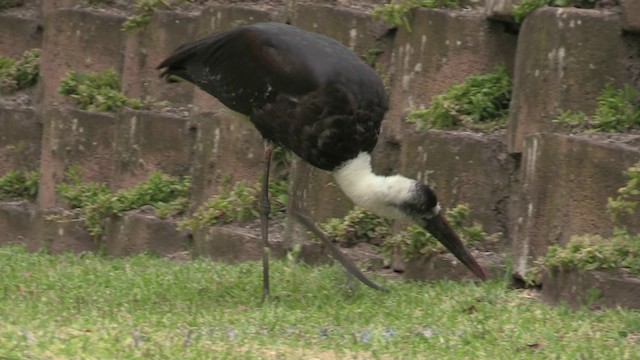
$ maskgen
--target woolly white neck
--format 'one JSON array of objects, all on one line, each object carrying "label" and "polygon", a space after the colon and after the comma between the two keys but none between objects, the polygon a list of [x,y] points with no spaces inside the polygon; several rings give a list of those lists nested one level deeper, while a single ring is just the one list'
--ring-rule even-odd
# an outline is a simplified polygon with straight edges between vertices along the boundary
[{"label": "woolly white neck", "polygon": [[399,175],[389,176],[382,176],[372,173],[370,153],[361,152],[357,157],[346,162],[332,173],[338,185],[342,190],[355,204],[380,216],[406,220],[411,220],[400,210],[399,205],[409,200],[415,187],[415,181]]}]

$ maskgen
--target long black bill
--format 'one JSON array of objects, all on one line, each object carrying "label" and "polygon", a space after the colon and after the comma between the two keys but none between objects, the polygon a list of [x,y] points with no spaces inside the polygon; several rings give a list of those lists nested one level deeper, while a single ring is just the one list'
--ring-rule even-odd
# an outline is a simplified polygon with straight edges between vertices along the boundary
[{"label": "long black bill", "polygon": [[425,227],[427,231],[431,234],[451,252],[459,260],[479,278],[484,281],[487,277],[483,270],[452,228],[451,227],[445,217],[440,214],[438,214],[427,220]]}]

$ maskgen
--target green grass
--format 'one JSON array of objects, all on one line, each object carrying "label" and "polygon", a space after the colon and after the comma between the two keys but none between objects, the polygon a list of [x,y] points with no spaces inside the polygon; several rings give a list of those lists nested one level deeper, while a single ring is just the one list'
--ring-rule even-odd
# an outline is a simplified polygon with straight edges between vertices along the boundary
[{"label": "green grass", "polygon": [[272,276],[274,300],[261,304],[261,269],[258,263],[244,263],[232,266],[201,260],[178,262],[147,256],[111,259],[92,254],[52,256],[40,253],[29,254],[21,247],[0,247],[0,359],[107,359],[244,359],[285,358],[347,359],[355,358],[426,359],[640,359],[640,312],[616,309],[593,312],[588,310],[571,311],[564,307],[549,307],[532,298],[530,292],[507,290],[502,282],[496,281],[481,284],[445,282],[428,283],[388,282],[391,293],[379,293],[360,286],[355,292],[347,292],[342,270],[337,267],[308,267],[287,260],[274,262]]}]

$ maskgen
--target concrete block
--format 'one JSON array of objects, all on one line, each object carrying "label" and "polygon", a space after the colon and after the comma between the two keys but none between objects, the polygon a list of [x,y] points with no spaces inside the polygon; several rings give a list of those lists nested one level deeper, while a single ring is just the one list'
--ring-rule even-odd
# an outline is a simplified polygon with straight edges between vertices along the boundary
[{"label": "concrete block", "polygon": [[0,107],[0,176],[1,176],[12,170],[19,170],[26,171],[38,169],[41,150],[42,124],[36,112],[30,108],[6,108]]},{"label": "concrete block", "polygon": [[113,188],[125,188],[130,187],[146,179],[151,171],[159,171],[174,176],[183,176],[190,175],[190,166],[194,143],[197,129],[190,126],[188,118],[169,115],[147,111],[141,111],[125,110],[119,117],[117,124],[117,130],[115,148],[115,170],[113,182]]},{"label": "concrete block", "polygon": [[608,84],[619,87],[633,77],[633,67],[628,63],[631,53],[620,32],[620,16],[616,12],[565,8],[544,7],[535,11],[524,20],[519,37],[513,87],[513,93],[509,117],[508,147],[510,152],[519,153],[524,150],[524,140],[528,135],[548,131],[554,118],[562,111],[569,110],[591,113],[597,105],[595,100],[600,94],[603,87]]},{"label": "concrete block", "polygon": [[156,68],[164,58],[168,57],[174,50],[184,43],[196,40],[197,16],[191,13],[178,12],[156,11],[153,15],[150,23],[144,28],[127,35],[122,79],[123,77],[123,92],[129,97],[145,99],[150,98],[157,101],[168,101],[173,105],[187,106],[192,104],[195,86],[185,81],[173,83],[168,83],[159,77],[160,72]]},{"label": "concrete block", "polygon": [[487,233],[501,232],[506,236],[508,231],[508,200],[512,189],[511,184],[515,171],[515,162],[507,153],[502,134],[480,134],[439,131],[416,131],[405,135],[401,161],[402,167],[401,173],[408,177],[425,181],[435,190],[441,204],[445,209],[464,203],[468,204],[472,219],[480,222]]},{"label": "concrete block", "polygon": [[[410,280],[426,281],[449,280],[458,281],[467,280],[478,281],[477,277],[463,264],[456,259],[453,254],[438,254],[427,256],[423,256],[406,262],[406,267],[403,274],[405,279]],[[489,252],[484,252],[472,250],[472,254],[477,261],[481,266],[489,279],[499,279],[504,276],[505,270],[503,256]]]},{"label": "concrete block", "polygon": [[[287,213],[298,211],[309,218],[315,223],[321,223],[331,218],[344,216],[353,208],[353,204],[338,187],[331,173],[313,167],[296,157],[290,171],[289,203],[287,207]],[[288,247],[308,242],[311,238],[306,229],[289,215],[286,220],[285,241]]]},{"label": "concrete block", "polygon": [[106,221],[104,243],[105,254],[113,256],[128,256],[147,252],[160,255],[167,256],[188,251],[190,247],[190,239],[186,231],[178,231],[175,221],[162,219],[144,210],[137,210],[125,213],[121,216],[113,216]]},{"label": "concrete block", "polygon": [[512,14],[513,10],[516,6],[520,4],[520,0],[485,0],[485,13],[488,19],[495,20],[513,22],[514,18]]},{"label": "concrete block", "polygon": [[40,166],[41,174],[38,201],[40,207],[45,208],[62,206],[61,202],[56,200],[55,186],[64,179],[64,175],[70,166],[77,166],[83,171],[83,181],[103,182],[109,184],[113,182],[115,159],[116,128],[117,116],[112,113],[100,113],[77,110],[65,110],[57,108],[52,108],[45,111],[43,115],[44,128]]},{"label": "concrete block", "polygon": [[390,27],[374,20],[369,9],[357,7],[344,7],[333,4],[303,3],[296,3],[293,9],[292,20],[291,24],[307,30],[323,34],[332,38],[342,43],[364,59],[368,50],[379,46],[378,39],[382,37]]},{"label": "concrete block", "polygon": [[624,30],[631,32],[640,32],[640,0],[621,0],[621,6],[622,26]]},{"label": "concrete block", "polygon": [[257,181],[263,173],[264,161],[264,147],[262,138],[252,124],[245,118],[229,111],[227,112],[201,113],[196,116],[197,129],[193,159],[192,178],[192,201],[195,207],[205,202],[212,196],[218,192],[218,188],[224,178],[230,178],[232,183],[242,180],[246,180],[250,183]]},{"label": "concrete block", "polygon": [[[616,195],[619,188],[626,185],[627,179],[626,169],[640,160],[640,149],[637,145],[631,146],[620,143],[612,143],[583,137],[552,134],[537,134],[526,137],[520,177],[521,193],[516,195],[519,199],[515,214],[512,218],[512,236],[511,253],[514,258],[514,273],[523,277],[535,260],[545,255],[549,246],[556,244],[565,245],[573,235],[590,234],[611,235],[614,225],[606,208],[608,198]],[[640,216],[626,223],[631,231],[640,229]]]},{"label": "concrete block", "polygon": [[39,249],[42,245],[41,242],[35,241],[32,230],[32,224],[35,218],[36,209],[30,204],[23,201],[14,201],[10,202],[0,202],[0,245],[11,244],[25,244],[32,251]]},{"label": "concrete block", "polygon": [[58,209],[38,209],[35,220],[31,226],[34,230],[34,234],[31,241],[35,243],[41,242],[41,248],[52,254],[59,254],[69,252],[77,253],[90,252],[96,252],[100,250],[99,242],[89,234],[81,220],[63,221],[53,220],[51,216],[59,216],[62,210]]},{"label": "concrete block", "polygon": [[43,84],[43,100],[45,104],[50,104],[65,101],[58,92],[60,81],[69,70],[88,72],[94,72],[112,69],[119,75],[122,71],[124,59],[123,52],[125,45],[125,33],[120,29],[127,17],[111,12],[102,12],[89,8],[78,8],[76,9],[62,9],[53,11],[45,17],[45,28],[40,65],[40,78]]},{"label": "concrete block", "polygon": [[[257,261],[262,259],[263,249],[262,241],[256,225],[250,226],[246,226],[244,225],[229,225],[208,227],[197,230],[194,234],[194,255],[208,257],[214,260],[231,263],[245,261]],[[272,226],[270,229],[270,236],[271,258],[280,258],[284,257],[286,253],[281,238],[277,236],[278,232]]]},{"label": "concrete block", "polygon": [[7,56],[15,59],[19,57],[26,51],[32,49],[41,47],[43,29],[41,19],[35,14],[30,14],[27,16],[17,16],[8,11],[0,12],[0,55]]},{"label": "concrete block", "polygon": [[593,309],[599,307],[640,309],[640,277],[619,272],[605,271],[573,271],[546,273],[543,281],[542,300],[552,304],[566,304],[574,308],[582,306],[589,306]]},{"label": "concrete block", "polygon": [[402,138],[405,127],[404,114],[408,108],[429,107],[432,97],[443,92],[451,85],[463,82],[468,76],[482,74],[490,71],[499,65],[505,65],[511,70],[515,53],[517,35],[507,31],[504,24],[487,21],[482,10],[460,11],[448,11],[433,9],[422,9],[416,11],[413,18],[411,33],[401,27],[397,30],[389,66],[392,75],[390,93],[390,108],[383,126],[383,132],[388,132],[397,139]]}]

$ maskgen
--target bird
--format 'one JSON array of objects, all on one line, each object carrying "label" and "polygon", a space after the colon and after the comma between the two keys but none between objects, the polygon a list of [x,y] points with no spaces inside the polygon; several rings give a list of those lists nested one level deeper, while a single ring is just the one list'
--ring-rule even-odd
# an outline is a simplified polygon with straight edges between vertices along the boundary
[{"label": "bird", "polygon": [[[266,22],[239,26],[226,31],[217,32],[179,47],[158,65],[161,77],[174,82],[177,78],[190,82],[214,97],[227,107],[246,116],[265,140],[265,163],[260,202],[261,235],[264,247],[263,258],[263,298],[269,298],[268,241],[267,223],[269,214],[268,183],[272,144],[276,144],[288,149],[312,166],[331,172],[338,186],[353,203],[380,216],[412,222],[424,228],[440,242],[479,279],[486,280],[487,276],[456,233],[447,222],[435,192],[428,184],[396,174],[387,176],[375,174],[372,169],[371,154],[378,141],[382,122],[389,105],[384,84],[379,75],[351,50],[336,40],[321,34],[310,32],[289,24],[274,22]],[[367,279],[363,280],[364,275],[318,230],[312,222],[298,211],[294,211],[294,216],[322,240],[332,253],[346,268],[367,285],[379,290],[385,289]]]}]

